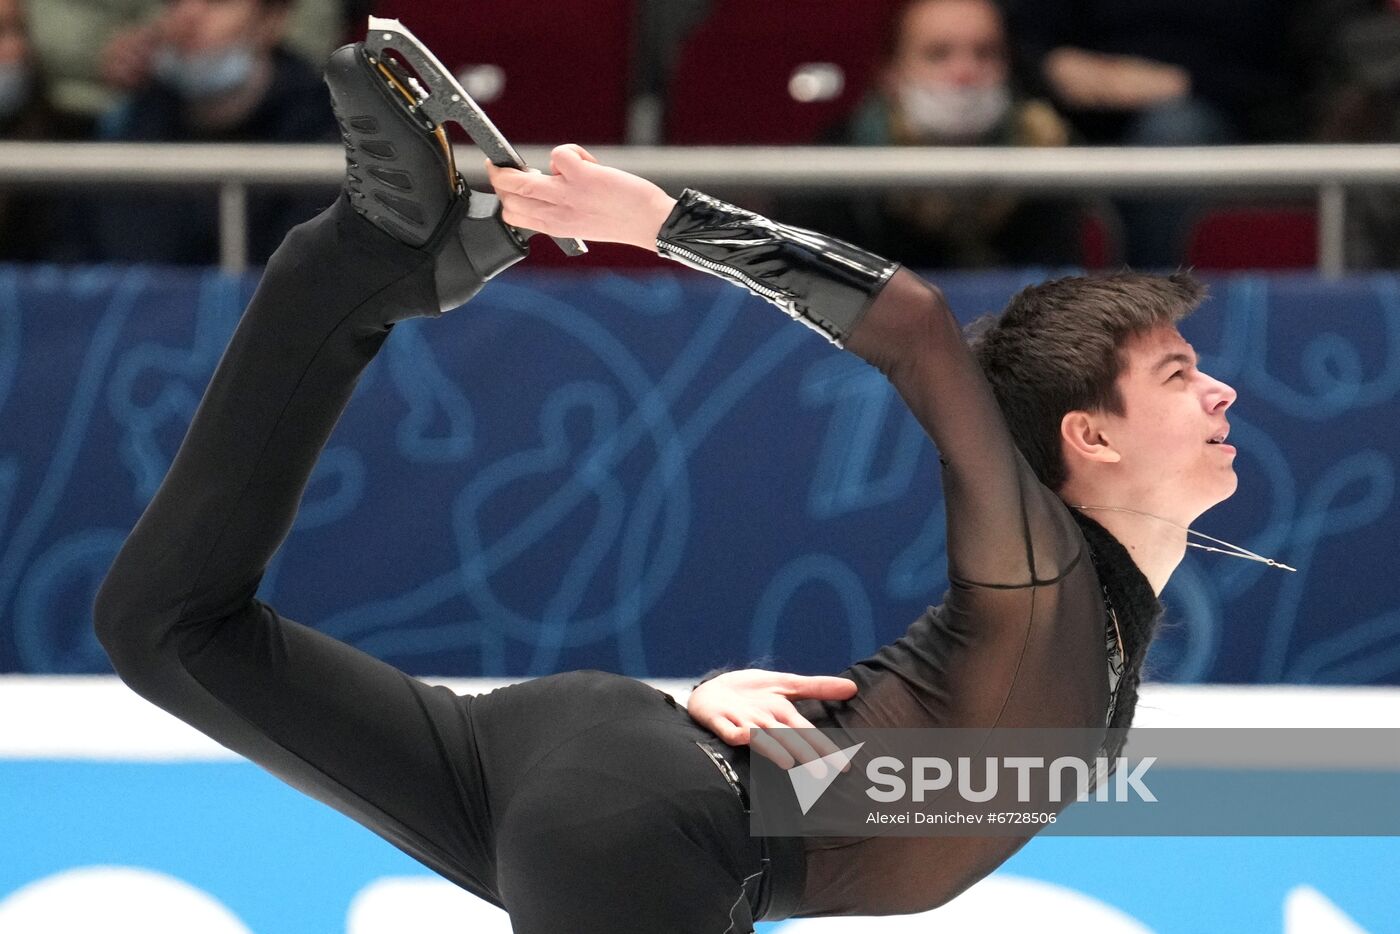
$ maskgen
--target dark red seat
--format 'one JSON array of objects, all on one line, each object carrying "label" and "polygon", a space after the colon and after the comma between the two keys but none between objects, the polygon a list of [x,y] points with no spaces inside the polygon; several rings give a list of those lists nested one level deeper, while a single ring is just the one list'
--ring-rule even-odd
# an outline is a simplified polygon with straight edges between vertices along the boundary
[{"label": "dark red seat", "polygon": [[454,73],[468,66],[495,65],[504,71],[503,93],[482,107],[507,137],[517,143],[617,143],[624,142],[628,104],[629,61],[633,31],[633,0],[578,0],[544,5],[526,0],[493,0],[489,3],[440,3],[429,0],[377,0],[376,15],[399,19]]},{"label": "dark red seat", "polygon": [[1317,219],[1314,209],[1295,206],[1250,206],[1211,209],[1198,219],[1188,236],[1187,262],[1195,268],[1213,270],[1278,269],[1314,268],[1317,262]]},{"label": "dark red seat", "polygon": [[[717,0],[711,14],[683,43],[669,90],[665,140],[676,145],[809,144],[851,109],[875,78],[894,0],[780,0]],[[795,69],[809,63],[832,63],[844,72],[844,90],[832,99],[805,103],[792,98],[788,85]]]},{"label": "dark red seat", "polygon": [[1122,265],[1122,241],[1121,222],[1110,206],[1105,203],[1095,202],[1083,214],[1080,231],[1082,263],[1087,271],[1104,271]]}]

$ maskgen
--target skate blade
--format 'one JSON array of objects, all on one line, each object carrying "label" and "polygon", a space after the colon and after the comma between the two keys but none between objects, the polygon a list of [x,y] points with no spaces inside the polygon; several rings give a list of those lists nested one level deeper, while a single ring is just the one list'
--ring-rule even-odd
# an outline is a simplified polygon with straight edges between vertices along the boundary
[{"label": "skate blade", "polygon": [[[479,149],[497,166],[527,169],[525,161],[445,66],[398,20],[370,16],[364,47],[382,61],[389,49],[398,54],[418,73],[425,95],[412,102],[417,110],[441,131],[442,125],[450,121],[461,126]],[[552,238],[566,255],[575,256],[588,252],[584,241],[571,238]]]}]

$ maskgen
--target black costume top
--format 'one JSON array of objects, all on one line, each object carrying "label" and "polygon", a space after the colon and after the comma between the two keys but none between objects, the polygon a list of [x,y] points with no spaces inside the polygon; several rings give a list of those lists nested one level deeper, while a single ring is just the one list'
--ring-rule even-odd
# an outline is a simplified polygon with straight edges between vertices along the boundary
[{"label": "black costume top", "polygon": [[[1096,522],[1071,509],[1037,479],[1014,442],[989,385],[940,294],[910,272],[897,271],[845,341],[845,347],[882,370],[938,447],[945,495],[950,588],[942,605],[928,610],[899,639],[841,673],[860,687],[847,702],[801,701],[797,708],[818,727],[1102,728],[1109,696],[1105,643],[1104,583],[1125,631],[1147,631],[1160,607],[1149,583],[1122,546]],[[939,906],[987,874],[1025,843],[1025,837],[929,837],[807,838],[807,883],[796,915],[913,913]]]},{"label": "black costume top", "polygon": [[[1118,697],[1130,692],[1160,607],[1149,583],[1120,544],[1100,525],[1072,510],[1037,478],[1012,437],[993,392],[938,289],[873,253],[813,231],[785,226],[688,189],[661,229],[657,244],[661,254],[739,283],[876,367],[887,377],[939,449],[945,500],[949,590],[941,607],[929,609],[901,638],[842,672],[859,686],[854,698],[837,702],[803,700],[796,707],[815,727],[835,733],[858,728],[1054,729],[1102,730],[1110,697],[1104,595],[1107,590],[1120,623],[1128,663]],[[1022,837],[812,837],[805,840],[805,882],[794,916],[915,913],[939,906],[987,874],[1025,843],[1033,831]],[[1132,705],[1119,703],[1111,725],[1126,726]]]}]

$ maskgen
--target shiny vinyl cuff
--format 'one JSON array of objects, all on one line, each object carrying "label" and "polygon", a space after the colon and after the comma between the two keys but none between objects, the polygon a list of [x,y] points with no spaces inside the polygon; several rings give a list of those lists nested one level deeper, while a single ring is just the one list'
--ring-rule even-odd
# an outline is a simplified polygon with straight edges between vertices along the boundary
[{"label": "shiny vinyl cuff", "polygon": [[658,234],[657,247],[662,256],[741,285],[819,333],[840,347],[899,265],[832,237],[808,230],[784,225],[691,189],[685,190]]}]

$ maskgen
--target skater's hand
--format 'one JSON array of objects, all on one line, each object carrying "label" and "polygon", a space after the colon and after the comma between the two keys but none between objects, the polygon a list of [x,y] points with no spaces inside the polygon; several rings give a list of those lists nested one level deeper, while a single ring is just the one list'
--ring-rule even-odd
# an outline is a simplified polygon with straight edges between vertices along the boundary
[{"label": "skater's hand", "polygon": [[[838,748],[797,711],[792,701],[800,699],[845,700],[857,693],[857,685],[848,679],[829,676],[807,676],[756,669],[725,672],[699,686],[691,694],[687,706],[692,719],[732,746],[747,745],[784,769],[838,752]],[[759,731],[749,737],[751,728]]]},{"label": "skater's hand", "polygon": [[615,168],[602,165],[579,145],[567,144],[552,150],[550,166],[552,175],[486,165],[492,186],[502,201],[504,222],[555,237],[630,244],[655,251],[657,234],[674,206],[676,201],[651,182]]}]

